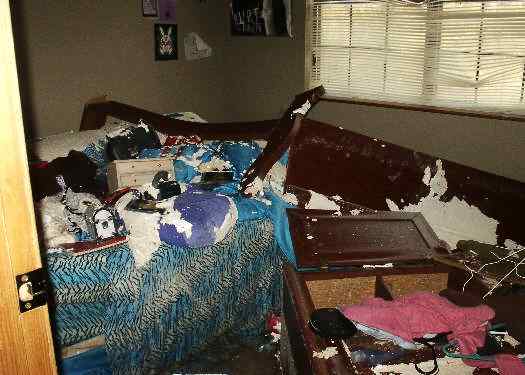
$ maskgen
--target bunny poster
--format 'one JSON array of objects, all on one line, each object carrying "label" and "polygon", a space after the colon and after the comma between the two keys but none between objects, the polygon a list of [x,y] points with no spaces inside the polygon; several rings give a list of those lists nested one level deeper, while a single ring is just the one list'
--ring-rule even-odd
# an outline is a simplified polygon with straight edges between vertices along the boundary
[{"label": "bunny poster", "polygon": [[177,24],[154,24],[155,44],[155,60],[175,60],[178,58],[177,45]]}]

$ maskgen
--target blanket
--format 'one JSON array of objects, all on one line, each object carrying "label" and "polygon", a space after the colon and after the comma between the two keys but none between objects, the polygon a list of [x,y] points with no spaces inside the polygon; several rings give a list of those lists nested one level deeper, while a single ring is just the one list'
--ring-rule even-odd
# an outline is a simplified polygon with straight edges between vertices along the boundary
[{"label": "blanket", "polygon": [[[262,333],[267,313],[279,310],[280,302],[282,256],[273,235],[273,225],[269,219],[240,221],[224,240],[212,246],[193,248],[162,243],[145,267],[136,268],[129,247],[125,245],[77,257],[64,253],[48,254],[46,260],[51,270],[54,299],[61,302],[55,312],[55,333],[59,344],[68,345],[101,334],[105,335],[107,352],[114,374],[144,374],[152,370],[165,368],[174,361],[180,360],[190,353],[201,348],[218,336],[227,333],[249,336]],[[116,265],[122,261],[121,269]]]}]

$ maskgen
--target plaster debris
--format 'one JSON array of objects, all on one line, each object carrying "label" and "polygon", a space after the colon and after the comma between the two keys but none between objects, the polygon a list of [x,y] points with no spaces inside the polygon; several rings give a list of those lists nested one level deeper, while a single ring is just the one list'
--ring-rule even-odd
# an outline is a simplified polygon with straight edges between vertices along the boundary
[{"label": "plaster debris", "polygon": [[267,206],[271,206],[272,204],[272,202],[270,200],[259,195],[260,196],[253,197],[253,199],[257,200],[267,205]]},{"label": "plaster debris", "polygon": [[177,157],[179,158],[176,159],[180,160],[186,164],[193,167],[198,168],[201,163],[202,162],[195,157],[196,153],[192,155],[194,157],[190,158],[189,158],[183,155]]},{"label": "plaster debris", "polygon": [[477,207],[469,205],[466,201],[460,199],[454,196],[449,202],[444,202],[440,200],[447,190],[448,186],[441,160],[436,160],[437,171],[430,179],[430,167],[426,168],[422,181],[430,188],[429,194],[425,197],[421,198],[417,204],[410,204],[401,208],[394,202],[387,198],[386,203],[391,211],[421,212],[436,233],[440,239],[444,240],[453,250],[459,240],[474,240],[485,243],[492,244],[496,244],[497,240],[497,236],[496,232],[498,221],[483,214]]},{"label": "plaster debris", "polygon": [[[506,239],[504,242],[504,246],[508,249],[515,252],[522,250],[525,250],[525,246],[523,246],[510,239]],[[516,253],[514,256],[515,258],[520,259],[520,256]]]},{"label": "plaster debris", "polygon": [[264,181],[265,185],[268,185],[273,191],[282,195],[283,193],[285,178],[286,180],[287,167],[278,161],[272,166],[272,167],[265,177]]},{"label": "plaster debris", "polygon": [[362,212],[362,210],[360,209],[354,209],[350,211],[350,213],[352,216],[356,216],[361,214]]},{"label": "plaster debris", "polygon": [[225,216],[223,221],[220,227],[214,228],[215,238],[215,243],[222,241],[230,231],[237,221],[238,217],[238,211],[236,206],[234,202],[230,197],[226,197],[229,202],[229,209]]},{"label": "plaster debris", "polygon": [[[465,365],[461,359],[446,358],[437,358],[437,361],[440,375],[467,375],[473,374],[475,368]],[[372,368],[373,372],[378,375],[387,374],[418,375],[420,374],[415,368],[414,364],[398,364],[394,365],[378,365]],[[434,362],[431,360],[419,364],[418,366],[421,370],[428,371],[434,367]]]},{"label": "plaster debris", "polygon": [[200,164],[198,168],[199,172],[223,171],[227,171],[231,169],[232,165],[229,161],[225,161],[215,156],[213,156],[211,160],[205,163]]},{"label": "plaster debris", "polygon": [[430,185],[431,173],[430,168],[428,165],[425,169],[424,174],[424,176],[422,180],[425,185],[429,186]]},{"label": "plaster debris", "polygon": [[266,140],[255,140],[254,142],[262,149],[266,148],[267,142]]},{"label": "plaster debris", "polygon": [[308,234],[306,238],[310,240],[315,238],[313,237],[315,236],[310,235],[309,236]]},{"label": "plaster debris", "polygon": [[305,208],[310,209],[315,209],[334,210],[340,212],[340,206],[336,203],[324,195],[323,195],[311,190],[308,190],[311,194],[309,202],[306,204]]},{"label": "plaster debris", "polygon": [[338,354],[337,348],[335,347],[327,347],[326,349],[320,352],[314,351],[313,353],[313,357],[316,358],[324,359],[328,359]]},{"label": "plaster debris", "polygon": [[138,124],[137,127],[141,127],[141,128],[145,129],[146,133],[150,131],[150,129],[146,123],[141,119],[140,119]]},{"label": "plaster debris", "polygon": [[64,214],[64,206],[61,202],[61,194],[58,195],[46,197],[35,204],[36,214],[39,224],[39,234],[40,239],[43,243],[45,248],[54,248],[63,243],[71,243],[77,241],[74,235],[68,231],[68,223],[65,215]]},{"label": "plaster debris", "polygon": [[263,189],[263,181],[260,177],[256,177],[255,180],[250,183],[246,188],[244,192],[247,196],[253,197],[257,196],[262,193]]},{"label": "plaster debris", "polygon": [[361,267],[365,268],[393,268],[393,263],[386,263],[386,264],[368,265],[366,264]]},{"label": "plaster debris", "polygon": [[133,199],[133,193],[129,192],[119,199],[115,205],[115,207],[120,216],[124,221],[128,232],[128,244],[133,254],[136,264],[138,268],[144,265],[148,262],[152,255],[158,248],[161,242],[159,237],[158,226],[161,214],[157,213],[144,213],[127,210],[125,208],[128,203]]},{"label": "plaster debris", "polygon": [[505,334],[503,338],[503,341],[507,342],[509,344],[514,348],[520,345],[521,342],[517,340],[513,337],[508,334]]},{"label": "plaster debris", "polygon": [[284,193],[284,185],[286,177],[287,170],[287,166],[282,164],[278,161],[272,167],[268,173],[264,180],[264,185],[269,187],[273,192],[286,202],[293,205],[298,206],[298,199],[294,194],[290,193]]},{"label": "plaster debris", "polygon": [[178,210],[174,210],[163,215],[160,220],[160,224],[171,225],[175,226],[177,232],[183,234],[188,240],[192,234],[192,224],[186,221],[182,218],[182,214]]},{"label": "plaster debris", "polygon": [[[292,114],[300,114],[304,116],[308,112],[311,107],[311,104],[309,100],[305,100],[307,101],[299,108],[293,111]],[[293,115],[292,116],[293,118]]]}]

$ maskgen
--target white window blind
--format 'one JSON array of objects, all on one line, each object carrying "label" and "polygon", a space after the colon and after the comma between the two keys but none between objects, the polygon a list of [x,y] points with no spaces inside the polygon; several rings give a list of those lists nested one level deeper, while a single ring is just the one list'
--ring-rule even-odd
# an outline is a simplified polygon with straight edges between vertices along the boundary
[{"label": "white window blind", "polygon": [[310,85],[323,84],[329,96],[375,100],[420,105],[426,105],[520,115],[525,115],[525,0],[515,1],[385,0],[331,0],[311,0],[308,44],[311,61],[307,61]]}]

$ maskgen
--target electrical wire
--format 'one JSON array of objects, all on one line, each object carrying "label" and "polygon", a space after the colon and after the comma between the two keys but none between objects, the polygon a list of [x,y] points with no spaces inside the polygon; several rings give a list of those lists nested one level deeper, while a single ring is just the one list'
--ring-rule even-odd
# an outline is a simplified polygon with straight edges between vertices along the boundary
[{"label": "electrical wire", "polygon": [[[470,277],[464,282],[462,289],[463,294],[467,285],[473,278],[475,273],[480,274],[483,269],[487,266],[499,263],[506,260],[511,257],[513,257],[517,254],[525,250],[525,248],[521,248],[514,251],[510,251],[506,256],[500,257],[492,251],[490,252],[498,259],[495,261],[486,263],[481,266],[478,270],[474,270],[465,263],[463,265],[470,273]],[[518,273],[518,267],[525,262],[525,257],[523,257],[518,264],[518,261],[508,260],[517,266],[512,269],[496,283],[482,298],[485,299],[489,295],[506,279],[507,279],[514,271],[519,278],[525,278],[524,276]]]}]

